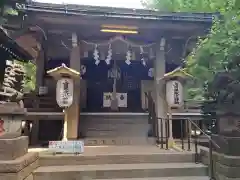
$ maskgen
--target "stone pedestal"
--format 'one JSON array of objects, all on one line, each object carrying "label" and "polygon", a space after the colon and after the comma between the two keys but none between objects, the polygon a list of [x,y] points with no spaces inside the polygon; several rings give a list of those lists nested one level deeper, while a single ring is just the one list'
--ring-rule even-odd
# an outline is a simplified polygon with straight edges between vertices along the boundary
[{"label": "stone pedestal", "polygon": [[33,180],[32,173],[38,166],[38,153],[28,153],[28,137],[20,136],[22,137],[17,137],[9,139],[0,139],[0,180]]},{"label": "stone pedestal", "polygon": [[221,115],[218,121],[217,127],[218,129],[218,134],[212,136],[213,141],[215,141],[217,145],[218,144],[220,148],[215,148],[216,150],[215,167],[215,171],[216,179],[222,180],[237,179],[235,180],[240,179],[240,115],[233,114],[229,114],[227,115]]}]

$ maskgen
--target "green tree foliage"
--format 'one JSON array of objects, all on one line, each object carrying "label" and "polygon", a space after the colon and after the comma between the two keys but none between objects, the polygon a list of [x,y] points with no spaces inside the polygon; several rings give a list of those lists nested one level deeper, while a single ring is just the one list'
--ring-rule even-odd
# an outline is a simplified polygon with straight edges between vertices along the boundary
[{"label": "green tree foliage", "polygon": [[15,61],[16,63],[21,64],[24,68],[25,73],[24,82],[24,93],[27,93],[35,90],[36,80],[36,65],[31,62],[25,62]]},{"label": "green tree foliage", "polygon": [[205,99],[216,103],[205,103],[204,106],[205,111],[207,111],[207,104],[211,104],[209,108],[214,110],[219,109],[226,109],[226,107],[233,110],[237,103],[240,102],[240,48],[240,0],[160,0],[146,0],[143,2],[147,6],[161,11],[176,12],[219,12],[221,16],[215,19],[209,35],[203,39],[199,40],[197,48],[186,58],[187,71],[195,77],[199,86],[198,88],[190,88],[188,94],[193,100],[198,95],[203,94]]},{"label": "green tree foliage", "polygon": [[[10,16],[17,16],[19,13],[19,11],[17,7],[18,4],[21,4],[26,2],[26,0],[0,0],[0,26],[5,25],[3,24],[7,23],[7,18]],[[24,66],[26,75],[25,74],[24,87],[24,91],[26,92],[33,91],[35,88],[36,76],[35,78],[36,72],[36,67],[33,63],[29,62],[25,63],[17,61],[16,62],[21,64]]]},{"label": "green tree foliage", "polygon": [[2,25],[7,22],[7,17],[10,16],[18,15],[18,11],[16,7],[17,4],[20,4],[25,2],[27,0],[0,0],[0,25]]}]

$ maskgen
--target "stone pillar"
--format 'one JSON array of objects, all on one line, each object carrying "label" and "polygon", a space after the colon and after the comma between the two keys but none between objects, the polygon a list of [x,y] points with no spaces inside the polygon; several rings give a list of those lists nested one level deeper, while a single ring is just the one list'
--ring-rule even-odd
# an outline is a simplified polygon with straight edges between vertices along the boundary
[{"label": "stone pillar", "polygon": [[4,139],[3,140],[0,136],[0,179],[3,180],[33,180],[32,172],[39,166],[38,159],[38,153],[28,153],[28,137],[24,137],[22,136],[20,137]]},{"label": "stone pillar", "polygon": [[[155,107],[156,115],[158,118],[162,118],[166,119],[167,117],[167,109],[165,95],[165,84],[164,80],[160,80],[164,77],[165,71],[165,40],[166,39],[162,38],[160,43],[161,44],[157,45],[156,52],[156,58],[154,66],[154,83],[155,89],[154,87],[155,94],[154,100],[155,98]],[[159,119],[158,122],[159,135],[161,135],[161,124]],[[163,120],[163,135],[165,138],[165,123]]]},{"label": "stone pillar", "polygon": [[[73,101],[72,105],[68,108],[67,112],[66,117],[65,117],[68,122],[67,127],[67,139],[77,139],[78,137],[78,125],[80,117],[80,80],[75,80],[74,85],[74,90]],[[70,56],[70,68],[71,68],[79,72],[80,72],[80,48],[78,44],[76,43],[77,44],[73,44],[73,47]],[[73,36],[77,36],[75,35],[73,34]]]}]

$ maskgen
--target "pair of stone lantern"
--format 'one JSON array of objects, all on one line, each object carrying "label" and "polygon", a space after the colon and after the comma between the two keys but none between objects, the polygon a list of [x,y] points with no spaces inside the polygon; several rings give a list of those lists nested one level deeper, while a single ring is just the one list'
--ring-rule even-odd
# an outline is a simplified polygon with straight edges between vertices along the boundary
[{"label": "pair of stone lantern", "polygon": [[75,139],[74,140],[78,139],[77,138],[78,130],[79,112],[77,116],[78,117],[72,116],[70,107],[74,105],[79,107],[79,104],[73,104],[74,102],[74,98],[78,98],[79,97],[74,97],[74,92],[78,90],[76,89],[75,88],[75,82],[80,80],[80,72],[78,72],[70,68],[69,68],[64,64],[61,65],[61,66],[54,69],[48,71],[47,73],[53,77],[57,80],[56,93],[56,100],[59,106],[64,109],[64,121],[63,140]]}]

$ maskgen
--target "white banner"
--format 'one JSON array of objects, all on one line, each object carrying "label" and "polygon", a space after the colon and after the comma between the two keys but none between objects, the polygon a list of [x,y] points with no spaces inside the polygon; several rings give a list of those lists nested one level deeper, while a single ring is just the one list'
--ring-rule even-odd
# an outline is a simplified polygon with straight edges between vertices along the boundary
[{"label": "white banner", "polygon": [[[117,93],[116,95],[118,102],[118,107],[127,107],[127,93]],[[103,93],[103,107],[111,107],[112,95],[112,93],[110,92],[105,92],[107,93]]]},{"label": "white banner", "polygon": [[84,142],[82,141],[49,141],[49,150],[54,152],[61,153],[83,153],[84,151]]},{"label": "white banner", "polygon": [[118,107],[125,107],[126,109],[127,105],[127,93],[117,93],[118,105]]},{"label": "white banner", "polygon": [[111,107],[112,93],[108,92],[107,93],[103,93],[103,107]]}]

